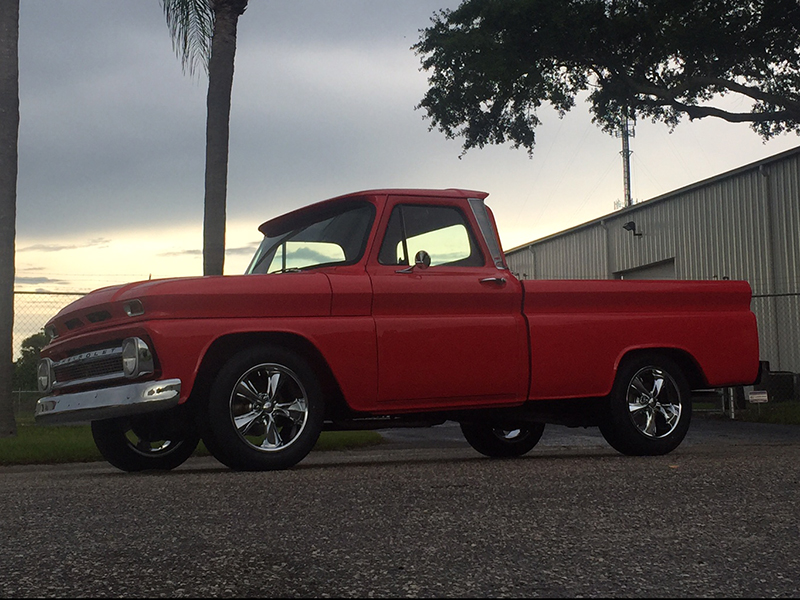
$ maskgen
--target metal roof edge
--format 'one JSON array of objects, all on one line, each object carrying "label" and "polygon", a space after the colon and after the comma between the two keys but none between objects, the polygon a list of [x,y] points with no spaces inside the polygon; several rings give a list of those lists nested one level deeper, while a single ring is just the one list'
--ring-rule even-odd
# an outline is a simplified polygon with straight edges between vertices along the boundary
[{"label": "metal roof edge", "polygon": [[503,253],[507,255],[522,250],[539,243],[585,228],[596,225],[613,218],[633,212],[647,205],[664,201],[690,191],[740,174],[800,154],[800,146],[793,148],[751,163],[747,164],[665,193],[650,199],[642,201],[586,222],[514,247]]}]

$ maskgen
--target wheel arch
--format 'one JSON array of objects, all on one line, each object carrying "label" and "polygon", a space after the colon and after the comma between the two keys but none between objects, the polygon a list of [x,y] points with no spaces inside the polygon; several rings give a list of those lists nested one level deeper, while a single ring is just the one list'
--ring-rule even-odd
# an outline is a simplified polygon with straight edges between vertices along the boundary
[{"label": "wheel arch", "polygon": [[628,350],[620,359],[617,363],[615,370],[615,376],[626,362],[647,355],[659,355],[668,358],[677,365],[689,386],[690,390],[703,388],[708,386],[706,378],[701,367],[693,356],[687,351],[683,349],[672,347],[649,347]]},{"label": "wheel arch", "polygon": [[221,368],[231,356],[250,348],[270,345],[280,347],[294,352],[306,360],[317,376],[326,399],[326,411],[330,416],[349,410],[340,387],[327,361],[317,347],[308,339],[298,334],[286,332],[247,332],[227,334],[219,337],[209,346],[200,363],[190,396],[189,401],[195,405],[202,404],[208,397],[212,385]]}]

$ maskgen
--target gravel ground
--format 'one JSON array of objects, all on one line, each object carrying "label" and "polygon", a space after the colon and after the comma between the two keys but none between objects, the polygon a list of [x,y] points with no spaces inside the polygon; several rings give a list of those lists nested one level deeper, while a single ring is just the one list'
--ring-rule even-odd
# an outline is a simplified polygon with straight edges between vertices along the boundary
[{"label": "gravel ground", "polygon": [[125,474],[104,463],[0,468],[0,597],[415,597],[800,597],[800,428],[696,418],[682,447],[664,457],[635,458],[622,456],[609,447],[596,430],[549,427],[537,448],[521,459],[493,460],[481,457],[464,442],[457,426],[383,432],[388,443],[359,450],[316,452],[290,471],[265,473],[233,473],[211,458],[194,458],[168,474]]}]

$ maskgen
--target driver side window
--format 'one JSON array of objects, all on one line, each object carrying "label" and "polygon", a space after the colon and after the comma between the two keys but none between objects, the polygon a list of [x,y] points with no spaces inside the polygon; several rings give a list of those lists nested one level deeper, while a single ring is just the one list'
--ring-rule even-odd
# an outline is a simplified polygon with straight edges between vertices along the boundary
[{"label": "driver side window", "polygon": [[408,265],[418,251],[424,250],[431,258],[431,266],[483,266],[484,259],[475,241],[468,224],[462,213],[454,207],[421,205],[397,205],[392,211],[379,255],[379,263],[391,265]]}]

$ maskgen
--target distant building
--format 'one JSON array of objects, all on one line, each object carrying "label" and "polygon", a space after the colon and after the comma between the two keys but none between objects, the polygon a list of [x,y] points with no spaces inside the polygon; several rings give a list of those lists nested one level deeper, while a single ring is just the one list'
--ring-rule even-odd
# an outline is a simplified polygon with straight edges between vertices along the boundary
[{"label": "distant building", "polygon": [[[758,318],[761,360],[769,360],[771,371],[789,371],[800,374],[800,151],[800,147],[636,204],[592,221],[509,250],[506,254],[511,271],[521,279],[745,279],[751,284],[753,291],[752,308]],[[794,376],[795,387],[799,388],[800,377]]]}]

